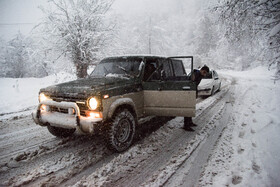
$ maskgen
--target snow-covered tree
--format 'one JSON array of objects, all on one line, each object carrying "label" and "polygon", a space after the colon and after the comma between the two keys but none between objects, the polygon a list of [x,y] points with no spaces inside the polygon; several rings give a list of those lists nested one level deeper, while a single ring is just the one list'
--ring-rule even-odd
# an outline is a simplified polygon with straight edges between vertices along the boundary
[{"label": "snow-covered tree", "polygon": [[82,78],[87,75],[88,66],[97,62],[96,60],[101,49],[110,36],[112,30],[114,25],[105,20],[105,16],[112,4],[113,0],[50,0],[49,3],[50,3],[49,7],[41,8],[45,15],[44,21],[41,25],[41,29],[47,35],[46,39],[51,42],[56,51],[61,51],[59,56],[68,55],[75,66],[77,77]]},{"label": "snow-covered tree", "polygon": [[245,64],[245,68],[249,64],[253,64],[256,60],[266,61],[265,63],[269,66],[276,66],[278,69],[278,78],[280,75],[280,6],[280,2],[277,0],[267,0],[245,1],[236,0],[228,1],[230,0],[225,0],[220,2],[220,4],[213,9],[218,10],[221,16],[221,20],[226,28],[225,37],[227,37],[235,50],[234,51],[241,56],[247,55],[247,60],[248,64]]},{"label": "snow-covered tree", "polygon": [[217,66],[216,57],[214,54],[216,50],[218,42],[220,38],[218,34],[218,28],[216,22],[215,14],[212,13],[207,10],[205,10],[196,24],[196,28],[194,32],[194,36],[195,36],[193,40],[194,44],[194,51],[197,61],[197,66],[202,66],[205,64],[214,68],[213,66]]},{"label": "snow-covered tree", "polygon": [[114,46],[114,50],[122,53],[139,54],[162,54],[166,55],[169,50],[170,37],[167,32],[162,25],[163,21],[156,16],[151,15],[144,18],[140,15],[136,15],[132,17],[134,18],[129,18],[129,19],[121,17],[119,19],[118,34],[115,38],[118,44]]},{"label": "snow-covered tree", "polygon": [[38,47],[30,36],[25,36],[19,31],[16,36],[7,42],[1,41],[0,48],[0,61],[1,69],[0,76],[5,77],[19,78],[26,77],[42,77],[47,75],[47,71],[45,66],[44,59],[37,53],[39,46]]},{"label": "snow-covered tree", "polygon": [[19,31],[15,38],[9,41],[6,47],[5,53],[4,56],[5,60],[4,61],[4,65],[7,77],[20,78],[24,77],[27,71],[27,63],[29,56],[28,50],[27,49],[30,43],[24,37]]}]

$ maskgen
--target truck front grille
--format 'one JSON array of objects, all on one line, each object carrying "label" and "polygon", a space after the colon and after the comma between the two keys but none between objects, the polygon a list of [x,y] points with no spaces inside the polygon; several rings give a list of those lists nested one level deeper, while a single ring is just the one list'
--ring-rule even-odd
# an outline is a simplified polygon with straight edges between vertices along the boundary
[{"label": "truck front grille", "polygon": [[57,106],[50,106],[50,111],[52,112],[56,112],[68,114],[68,109],[56,107]]},{"label": "truck front grille", "polygon": [[[81,99],[73,97],[68,97],[62,96],[64,97],[58,96],[50,96],[50,97],[53,101],[60,102],[73,102],[77,103],[78,106],[80,110],[80,115],[82,116],[86,116],[86,110],[88,110],[88,108],[84,99]],[[64,113],[68,113],[68,109],[65,109],[52,106],[51,109],[51,111],[56,112]],[[84,102],[85,104],[82,103]]]}]

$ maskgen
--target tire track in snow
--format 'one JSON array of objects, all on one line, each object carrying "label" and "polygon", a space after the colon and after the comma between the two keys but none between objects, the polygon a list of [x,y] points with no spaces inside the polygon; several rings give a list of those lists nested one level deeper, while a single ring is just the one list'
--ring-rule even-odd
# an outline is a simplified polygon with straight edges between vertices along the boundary
[{"label": "tire track in snow", "polygon": [[[40,186],[40,181],[42,181],[42,184],[50,179],[54,176],[57,176],[61,173],[68,173],[78,167],[82,165],[88,165],[90,161],[94,161],[94,159],[100,156],[99,152],[103,153],[106,152],[101,150],[103,147],[92,143],[92,141],[99,142],[93,137],[77,136],[71,139],[65,139],[63,143],[63,141],[59,141],[55,137],[55,141],[52,147],[42,144],[42,152],[38,151],[38,154],[34,156],[23,161],[10,164],[16,164],[16,166],[6,171],[0,172],[1,175],[0,180],[2,184],[16,186],[23,185]],[[39,181],[37,185],[36,185],[36,181]],[[40,145],[39,148],[40,151]]]},{"label": "tire track in snow", "polygon": [[[216,113],[219,109],[223,108],[223,104],[221,103],[214,102],[195,118],[194,121],[197,124],[199,124],[199,127],[195,128],[196,132],[199,132],[197,133],[191,133],[182,131],[177,133],[174,133],[173,138],[172,144],[166,147],[170,147],[168,152],[171,154],[166,154],[158,153],[162,156],[160,157],[155,156],[154,161],[153,161],[151,160],[149,164],[154,166],[154,162],[158,162],[157,167],[154,167],[154,170],[151,170],[148,172],[143,176],[135,180],[135,179],[129,181],[134,181],[127,186],[130,186],[140,185],[148,178],[155,173],[155,172],[163,168],[161,167],[166,165],[165,164],[169,162],[170,158],[171,159],[173,160],[170,162],[175,162],[174,157],[176,153],[181,151],[184,146],[188,144],[191,144],[192,150],[190,154],[193,152],[200,143],[199,142],[195,142],[194,139],[196,135],[201,133],[202,130],[203,132],[203,127],[208,124],[208,122]],[[165,152],[165,150],[161,150],[161,152]],[[154,176],[151,180],[155,180]],[[202,141],[199,138],[198,141]],[[160,174],[156,174],[157,177]],[[135,181],[137,181],[136,185]],[[142,168],[145,169],[145,167]],[[167,173],[164,174],[167,175]],[[194,144],[196,143],[197,145]]]},{"label": "tire track in snow", "polygon": [[208,159],[212,152],[217,142],[220,138],[223,131],[229,123],[231,123],[230,113],[232,110],[231,102],[227,102],[220,112],[219,112],[217,121],[215,121],[215,126],[198,146],[193,153],[189,155],[187,159],[185,159],[171,176],[164,182],[164,186],[198,186],[199,179],[202,172],[203,172],[204,164],[207,164]]},{"label": "tire track in snow", "polygon": [[[75,136],[71,138],[61,140],[49,134],[47,130],[43,128],[40,128],[45,130],[47,134],[46,137],[51,139],[53,141],[39,142],[33,142],[32,146],[26,146],[21,150],[17,149],[17,151],[5,155],[8,158],[13,155],[21,154],[24,156],[27,152],[27,156],[32,155],[35,151],[39,154],[27,158],[20,162],[11,161],[10,163],[3,165],[0,171],[0,183],[9,186],[27,185],[28,186],[38,186],[46,184],[53,185],[63,183],[67,183],[68,179],[73,178],[72,183],[78,182],[74,180],[81,178],[84,174],[88,175],[92,173],[94,169],[100,167],[105,163],[105,164],[111,161],[117,154],[113,154],[112,152],[108,151],[101,137],[95,136],[90,137],[88,136]],[[43,152],[41,153],[40,147],[43,147]],[[148,123],[152,120],[149,120],[143,123]],[[65,157],[69,157],[69,159],[65,159]],[[64,164],[60,162],[64,160]],[[14,147],[18,149],[18,146]]]},{"label": "tire track in snow", "polygon": [[[153,134],[138,144],[134,146],[128,151],[118,156],[109,163],[96,171],[88,177],[84,177],[81,181],[76,184],[76,186],[83,185],[89,186],[93,185],[100,186],[139,186],[151,176],[156,171],[165,165],[170,158],[180,149],[182,145],[186,144],[197,134],[186,132],[180,129],[183,119],[181,118],[175,118],[174,120],[170,121],[168,125],[158,130]],[[227,93],[228,89],[225,89],[212,98],[209,98],[207,106],[199,105],[201,106],[198,110],[198,115],[195,119],[196,123],[201,124],[196,129],[198,132],[212,118],[223,105],[222,99]],[[166,131],[173,135],[170,137],[164,135],[165,132],[158,132],[161,131]],[[170,129],[170,123],[175,123],[176,125]],[[156,141],[152,138],[158,139]]]}]

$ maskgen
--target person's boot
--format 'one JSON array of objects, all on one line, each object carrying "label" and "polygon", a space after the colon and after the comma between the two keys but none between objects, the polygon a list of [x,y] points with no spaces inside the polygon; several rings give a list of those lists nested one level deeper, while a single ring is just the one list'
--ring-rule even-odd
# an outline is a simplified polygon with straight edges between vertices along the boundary
[{"label": "person's boot", "polygon": [[192,127],[196,127],[197,125],[195,123],[191,122],[190,125]]},{"label": "person's boot", "polygon": [[194,132],[196,130],[192,129],[189,125],[186,126],[185,124],[182,129],[186,130],[184,131]]},{"label": "person's boot", "polygon": [[187,131],[193,132],[195,130],[191,128],[192,120],[191,118],[185,117],[184,120],[184,124],[183,129]]}]

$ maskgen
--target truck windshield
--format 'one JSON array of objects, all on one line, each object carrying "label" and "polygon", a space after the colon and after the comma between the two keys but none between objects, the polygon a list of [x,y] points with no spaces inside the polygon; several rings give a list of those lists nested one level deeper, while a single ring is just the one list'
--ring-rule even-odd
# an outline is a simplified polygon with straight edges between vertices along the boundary
[{"label": "truck windshield", "polygon": [[126,77],[130,78],[131,77],[133,78],[139,75],[140,69],[140,65],[142,61],[142,59],[140,58],[131,58],[133,57],[128,58],[122,57],[124,58],[115,58],[105,59],[100,62],[93,71],[90,76],[93,77]]}]

